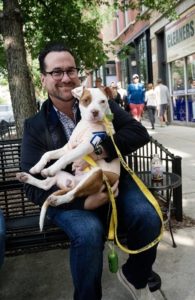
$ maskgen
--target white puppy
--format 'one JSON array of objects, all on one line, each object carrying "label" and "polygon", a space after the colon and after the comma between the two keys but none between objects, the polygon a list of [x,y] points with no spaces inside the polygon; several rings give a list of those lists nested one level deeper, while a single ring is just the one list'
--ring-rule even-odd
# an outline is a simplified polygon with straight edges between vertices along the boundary
[{"label": "white puppy", "polygon": [[[67,144],[63,147],[59,149],[51,151],[45,153],[37,164],[29,170],[31,174],[41,173],[47,179],[40,180],[27,173],[23,172],[17,174],[17,179],[21,181],[38,187],[42,189],[47,190],[56,183],[60,190],[49,196],[42,206],[40,218],[40,228],[42,231],[45,216],[47,208],[51,203],[56,206],[61,204],[71,202],[75,197],[87,196],[98,192],[101,188],[103,184],[103,171],[112,186],[118,180],[120,173],[120,163],[118,158],[109,163],[102,159],[97,161],[98,167],[92,168],[87,172],[77,175],[73,175],[61,170],[65,168],[69,164],[81,159],[86,155],[90,155],[96,146],[101,140],[101,136],[105,134],[106,130],[103,121],[105,116],[111,114],[108,101],[109,88],[100,89],[98,88],[85,88],[81,86],[72,90],[73,96],[79,100],[79,106],[81,113],[81,120],[75,128]],[[49,161],[54,159],[57,160],[54,164],[47,168],[43,169]]]}]

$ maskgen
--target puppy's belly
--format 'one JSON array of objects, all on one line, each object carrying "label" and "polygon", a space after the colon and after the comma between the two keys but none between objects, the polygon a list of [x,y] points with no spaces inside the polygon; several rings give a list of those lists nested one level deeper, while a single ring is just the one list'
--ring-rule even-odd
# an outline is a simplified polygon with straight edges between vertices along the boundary
[{"label": "puppy's belly", "polygon": [[100,160],[97,161],[98,166],[100,166],[100,167],[103,171],[104,172],[109,173],[113,173],[119,176],[118,177],[120,176],[120,162],[119,158],[117,158],[115,159],[110,162],[106,162],[104,159]]}]

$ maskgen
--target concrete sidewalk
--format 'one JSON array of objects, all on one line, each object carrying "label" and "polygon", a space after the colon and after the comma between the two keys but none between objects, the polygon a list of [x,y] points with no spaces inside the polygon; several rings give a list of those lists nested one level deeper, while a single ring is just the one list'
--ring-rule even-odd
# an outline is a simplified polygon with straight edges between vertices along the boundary
[{"label": "concrete sidewalk", "polygon": [[[71,300],[73,288],[70,276],[69,263],[69,250],[64,250],[60,249],[45,252],[23,255],[15,257],[6,258],[4,266],[0,271],[0,299],[3,300],[41,300]],[[195,277],[195,265],[194,261],[195,257],[195,227],[184,227],[173,232],[177,244],[177,248],[172,247],[171,240],[169,232],[165,232],[163,239],[159,246],[157,259],[154,266],[154,270],[158,272],[162,279],[162,286],[161,291],[154,293],[155,299],[160,300],[164,299],[169,300],[195,300],[195,287],[194,283]],[[183,184],[183,202],[184,214],[195,219],[195,202],[194,204],[195,193],[195,128],[176,126],[161,127],[157,124],[155,131],[149,129],[149,133],[173,153],[182,156]],[[106,246],[104,253],[105,260],[102,284],[103,286],[103,300],[131,300],[129,294],[118,281],[116,275],[110,273],[108,269],[107,258],[108,247]],[[119,251],[119,260],[121,265],[126,259],[127,255]],[[145,121],[142,123],[148,128],[150,127],[149,122]]]},{"label": "concrete sidewalk", "polygon": [[[188,228],[184,226],[182,229],[178,229],[174,234],[175,240],[177,244],[177,248],[172,248],[170,244],[170,236],[168,232],[165,233],[163,240],[160,244],[158,250],[158,256],[154,268],[161,275],[162,281],[162,291],[166,299],[171,300],[195,300],[195,287],[194,283],[195,277],[195,265],[194,261],[195,257],[195,227]],[[190,127],[169,125],[170,126],[161,127],[157,124],[154,130],[150,130],[150,123],[144,120],[143,124],[148,130],[150,134],[172,153],[182,157],[182,176],[183,198],[183,214],[195,220],[195,128]]]},{"label": "concrete sidewalk", "polygon": [[153,136],[153,138],[157,140],[166,148],[172,153],[182,157],[182,176],[183,198],[183,205],[184,213],[190,217],[195,218],[195,157],[195,128],[190,127],[178,126],[170,125],[165,127],[161,127],[157,124],[154,131],[147,128],[151,127],[147,121],[143,121],[143,125],[148,129],[149,134]]}]

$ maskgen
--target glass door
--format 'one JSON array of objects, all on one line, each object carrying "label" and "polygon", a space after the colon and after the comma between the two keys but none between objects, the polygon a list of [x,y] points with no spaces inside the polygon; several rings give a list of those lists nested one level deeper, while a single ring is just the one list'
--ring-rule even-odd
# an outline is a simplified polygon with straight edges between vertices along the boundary
[{"label": "glass door", "polygon": [[195,53],[187,57],[187,89],[188,97],[187,95],[188,111],[188,118],[189,122],[195,122]]},{"label": "glass door", "polygon": [[172,95],[173,99],[172,103],[173,107],[173,120],[180,121],[186,121],[186,112],[185,93],[185,81],[184,70],[185,62],[184,58],[182,58],[171,63],[171,77]]}]

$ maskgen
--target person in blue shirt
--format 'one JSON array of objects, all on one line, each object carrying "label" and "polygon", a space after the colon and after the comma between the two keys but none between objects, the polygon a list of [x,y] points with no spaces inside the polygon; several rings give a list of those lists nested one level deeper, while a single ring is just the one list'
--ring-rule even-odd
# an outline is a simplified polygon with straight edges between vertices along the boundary
[{"label": "person in blue shirt", "polygon": [[3,214],[1,210],[0,211],[0,268],[3,265],[5,252],[5,223]]},{"label": "person in blue shirt", "polygon": [[139,121],[140,121],[143,113],[144,108],[145,96],[145,88],[143,84],[139,82],[139,76],[138,74],[134,74],[132,77],[133,83],[129,84],[128,87],[127,92],[128,102],[130,110],[130,112],[135,119]]}]

